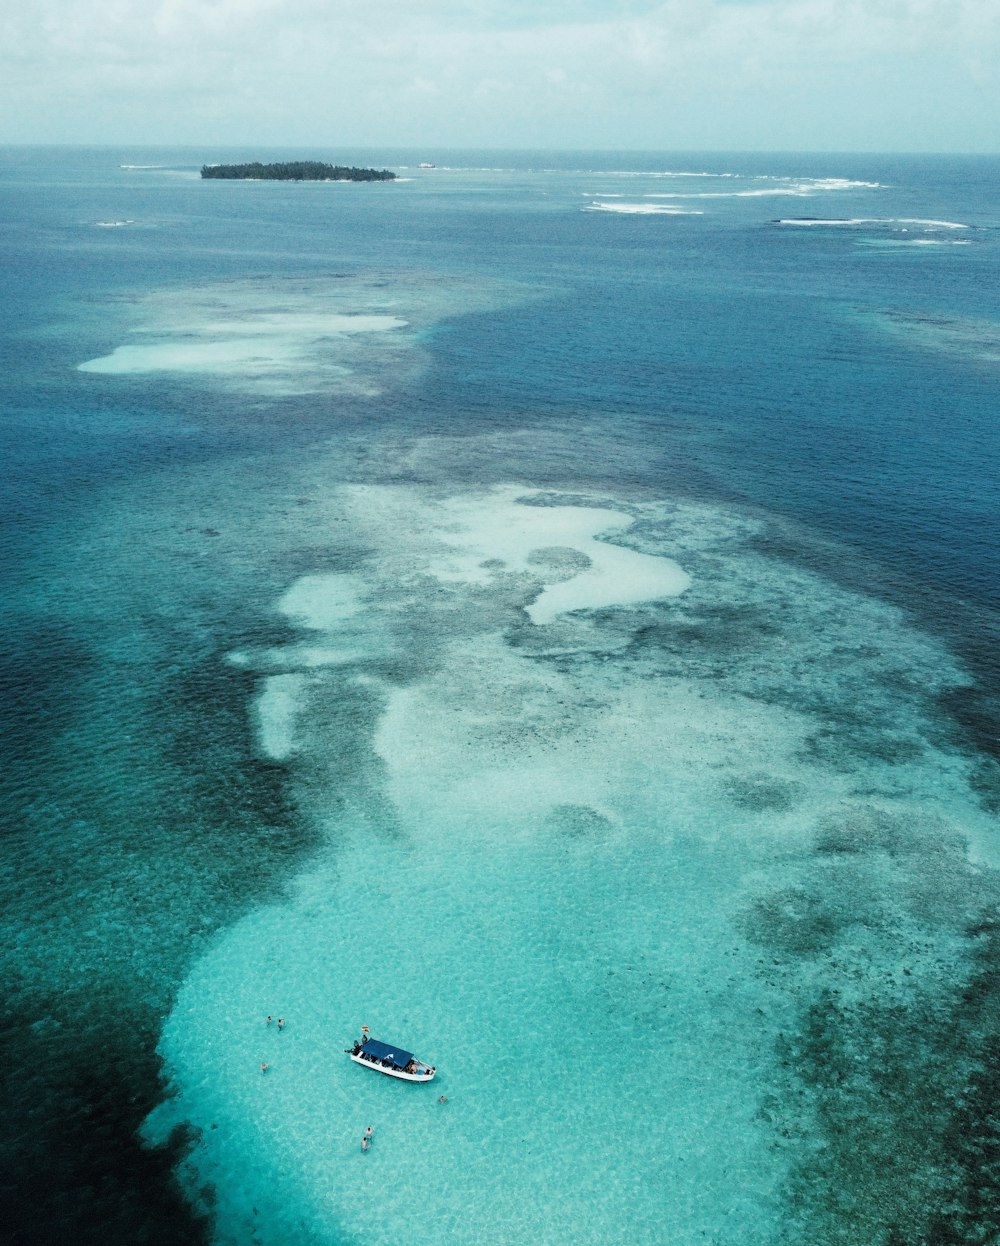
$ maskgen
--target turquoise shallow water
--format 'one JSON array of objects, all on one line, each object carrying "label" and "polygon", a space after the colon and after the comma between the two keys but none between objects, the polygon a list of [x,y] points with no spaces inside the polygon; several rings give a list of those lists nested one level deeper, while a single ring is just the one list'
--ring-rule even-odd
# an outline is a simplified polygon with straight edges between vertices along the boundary
[{"label": "turquoise shallow water", "polygon": [[[3,253],[11,291],[7,622],[6,1054],[10,1119],[31,1122],[5,1137],[11,1207],[23,1240],[411,1242],[989,1242],[995,1234],[996,867],[995,652],[995,323],[976,292],[997,264],[982,164],[805,157],[447,157],[391,187],[202,186],[183,154],[77,153],[57,167],[25,151],[9,155],[5,191],[15,223]],[[356,1067],[342,1053],[361,1024],[438,1064],[432,1086],[405,1086]],[[18,282],[29,259],[53,284]]]},{"label": "turquoise shallow water", "polygon": [[[825,1149],[816,1094],[790,1100],[781,1043],[801,1025],[801,1008],[832,991],[848,1005],[905,1005],[917,991],[941,989],[941,957],[954,961],[972,898],[951,914],[927,895],[929,867],[944,888],[950,869],[979,878],[964,856],[940,862],[959,826],[990,852],[992,825],[968,797],[968,763],[937,749],[918,697],[959,677],[947,658],[888,609],[746,552],[755,525],[707,508],[642,505],[625,541],[644,547],[650,568],[670,554],[693,572],[676,596],[534,623],[515,608],[549,579],[566,585],[586,575],[585,557],[546,543],[547,521],[566,542],[566,512],[611,517],[582,499],[504,489],[457,497],[406,487],[346,489],[340,521],[363,530],[370,551],[359,571],[306,578],[278,603],[306,635],[283,647],[234,657],[266,671],[259,729],[304,778],[303,804],[328,824],[331,847],[296,883],[285,903],[258,911],[221,938],[186,981],[160,1044],[177,1093],[148,1123],[154,1139],[185,1118],[203,1131],[187,1167],[192,1190],[212,1187],[222,1240],[339,1234],[385,1241],[613,1241],[626,1221],[634,1241],[773,1240],[783,1230],[792,1175]],[[340,1048],[363,1020],[441,1064],[434,1088],[401,1088],[348,1063]],[[752,606],[773,616],[770,634],[737,658],[725,640],[696,657],[692,632]],[[367,789],[344,797],[342,811],[330,812],[332,758],[368,736]],[[512,569],[524,520],[546,554]],[[422,613],[427,650],[402,658],[413,618]],[[364,1157],[357,1144],[367,1122],[377,1127],[377,1148]],[[828,722],[840,713],[862,722],[869,740]],[[802,701],[801,670],[822,668]],[[288,1020],[282,1034],[263,1024],[268,1013]],[[360,694],[370,723],[347,707]],[[899,1129],[891,1111],[874,1130]]]},{"label": "turquoise shallow water", "polygon": [[[851,733],[829,729],[825,756],[806,761],[809,746],[845,700],[886,733],[902,715],[914,755],[929,747],[910,697],[886,690],[883,653],[859,651],[873,628],[893,636],[889,648],[923,683],[955,677],[944,657],[883,609],[740,553],[748,528],[709,511],[645,506],[646,545],[691,558],[702,571],[679,597],[526,627],[511,607],[543,577],[581,576],[564,553],[519,575],[506,571],[518,506],[565,532],[564,512],[608,516],[588,506],[526,505],[515,489],[444,500],[407,488],[347,490],[346,508],[392,544],[365,559],[374,576],[312,578],[282,603],[311,624],[308,643],[257,655],[264,670],[301,668],[293,704],[276,702],[285,728],[265,734],[310,775],[308,801],[329,820],[327,760],[360,725],[341,714],[346,683],[378,706],[370,760],[377,797],[350,801],[330,827],[334,846],[298,880],[286,903],[255,913],[220,940],[186,981],[161,1044],[179,1093],[150,1122],[159,1137],[180,1117],[204,1130],[190,1161],[193,1184],[226,1192],[217,1212],[223,1235],[329,1239],[330,1231],[382,1241],[614,1241],[622,1226],[638,1241],[773,1240],[798,1149],[782,1144],[791,1123],[804,1150],[820,1145],[813,1105],[788,1104],[774,1039],[795,1029],[802,998],[836,981],[847,994],[907,997],[903,972],[921,984],[939,972],[906,945],[921,927],[884,879],[876,828],[880,819],[911,827],[902,886],[919,887],[927,860],[915,824],[990,831],[965,794],[965,766],[943,757],[906,766],[894,755],[835,764]],[[692,661],[664,669],[664,644],[636,648],[635,636],[655,626],[678,635],[719,608],[746,606],[751,587],[758,608],[786,606],[769,645],[720,683]],[[434,1088],[402,1088],[355,1067],[339,1051],[352,1017],[441,1063]],[[381,668],[419,609],[435,615],[436,652],[402,683]],[[848,868],[816,864],[820,839],[856,825],[862,839]],[[813,705],[774,704],[798,684],[785,665],[823,664]],[[356,1144],[367,1122],[377,1126],[377,1148],[365,1157]],[[471,541],[487,570],[455,556]],[[267,1013],[289,1020],[282,1034],[264,1024]],[[934,951],[955,956],[953,930]],[[876,672],[884,686],[862,690]]]}]

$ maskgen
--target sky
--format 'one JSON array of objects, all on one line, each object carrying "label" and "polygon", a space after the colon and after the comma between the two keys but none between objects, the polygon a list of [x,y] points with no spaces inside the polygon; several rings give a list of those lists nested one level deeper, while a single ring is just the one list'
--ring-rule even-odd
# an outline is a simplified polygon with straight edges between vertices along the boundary
[{"label": "sky", "polygon": [[25,0],[4,4],[0,19],[0,143],[158,144],[346,148],[555,148],[629,150],[790,150],[990,152],[1000,151],[1000,0],[515,0]]}]

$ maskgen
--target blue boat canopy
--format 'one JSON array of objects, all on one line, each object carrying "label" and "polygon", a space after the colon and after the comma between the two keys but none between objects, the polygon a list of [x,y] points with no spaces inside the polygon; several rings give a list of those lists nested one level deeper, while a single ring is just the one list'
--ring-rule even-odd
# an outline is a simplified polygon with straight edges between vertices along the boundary
[{"label": "blue boat canopy", "polygon": [[398,1047],[394,1047],[371,1038],[367,1038],[362,1047],[363,1053],[381,1060],[390,1059],[394,1065],[404,1069],[409,1060],[416,1059],[412,1054]]}]

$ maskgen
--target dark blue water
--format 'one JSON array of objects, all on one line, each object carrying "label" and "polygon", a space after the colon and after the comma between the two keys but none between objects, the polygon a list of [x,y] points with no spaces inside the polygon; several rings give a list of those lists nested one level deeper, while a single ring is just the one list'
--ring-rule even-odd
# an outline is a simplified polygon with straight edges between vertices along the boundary
[{"label": "dark blue water", "polygon": [[[363,533],[331,555],[315,530],[293,528],[289,467],[333,446],[340,481],[415,483],[460,490],[501,482],[725,506],[762,521],[759,551],[891,603],[950,650],[966,675],[941,695],[937,731],[974,764],[977,799],[996,809],[1000,591],[997,513],[1000,224],[994,202],[1000,163],[994,158],[612,153],[343,152],[344,162],[394,167],[406,181],[358,186],[202,182],[195,174],[203,161],[284,156],[279,152],[6,148],[0,155],[0,366],[4,378],[1,560],[7,589],[3,674],[6,909],[4,1031],[8,1221],[22,1240],[192,1241],[202,1229],[171,1182],[171,1154],[141,1148],[134,1133],[159,1096],[155,1043],[178,982],[213,933],[278,890],[315,848],[316,830],[298,807],[281,768],[261,759],[245,714],[253,681],[221,658],[241,645],[278,643],[282,626],[267,609],[296,575],[364,553]],[[246,318],[272,300],[299,316],[342,291],[350,308],[407,318],[407,353],[381,363],[375,348],[348,361],[370,393],[329,381],[258,385],[215,367],[79,372],[128,343],[194,342],[212,316]],[[988,1084],[973,1080],[951,1126],[957,1153],[996,1144],[975,1134],[992,1109]],[[987,1241],[995,1210],[966,1184],[966,1210],[930,1241]],[[971,1023],[980,1051],[1000,1040],[989,998]],[[297,329],[294,370],[314,367],[313,330]],[[836,1240],[859,1242],[844,1212]],[[815,1032],[796,1058],[817,1062]]]}]

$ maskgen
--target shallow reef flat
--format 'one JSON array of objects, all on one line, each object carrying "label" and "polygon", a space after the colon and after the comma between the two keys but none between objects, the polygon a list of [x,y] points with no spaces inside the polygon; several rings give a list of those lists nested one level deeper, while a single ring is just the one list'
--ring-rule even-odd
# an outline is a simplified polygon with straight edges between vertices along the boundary
[{"label": "shallow reef flat", "polygon": [[[987,818],[969,786],[971,760],[946,745],[936,699],[965,676],[952,658],[893,609],[756,550],[763,520],[712,506],[505,485],[478,491],[354,484],[317,499],[334,533],[369,552],[345,569],[298,579],[273,605],[292,627],[282,646],[242,649],[227,660],[260,673],[256,717],[260,750],[292,763],[300,811],[323,829],[324,845],[282,900],[251,913],[217,941],[186,979],[160,1044],[174,1093],[146,1124],[151,1142],[185,1122],[199,1137],[182,1169],[191,1197],[215,1217],[221,1239],[332,1241],[362,1233],[376,1243],[507,1240],[606,1243],[627,1223],[631,1240],[772,1242],[919,1240],[960,1199],[971,1218],[987,1195],[961,1132],[972,1128],[995,1000],[988,985],[998,887]],[[340,1054],[347,1017],[404,1040],[437,1063],[445,1103],[365,1074]],[[356,1147],[363,1127],[376,1122],[378,1169]],[[277,1011],[290,1020],[279,1036],[262,1018]]]}]

